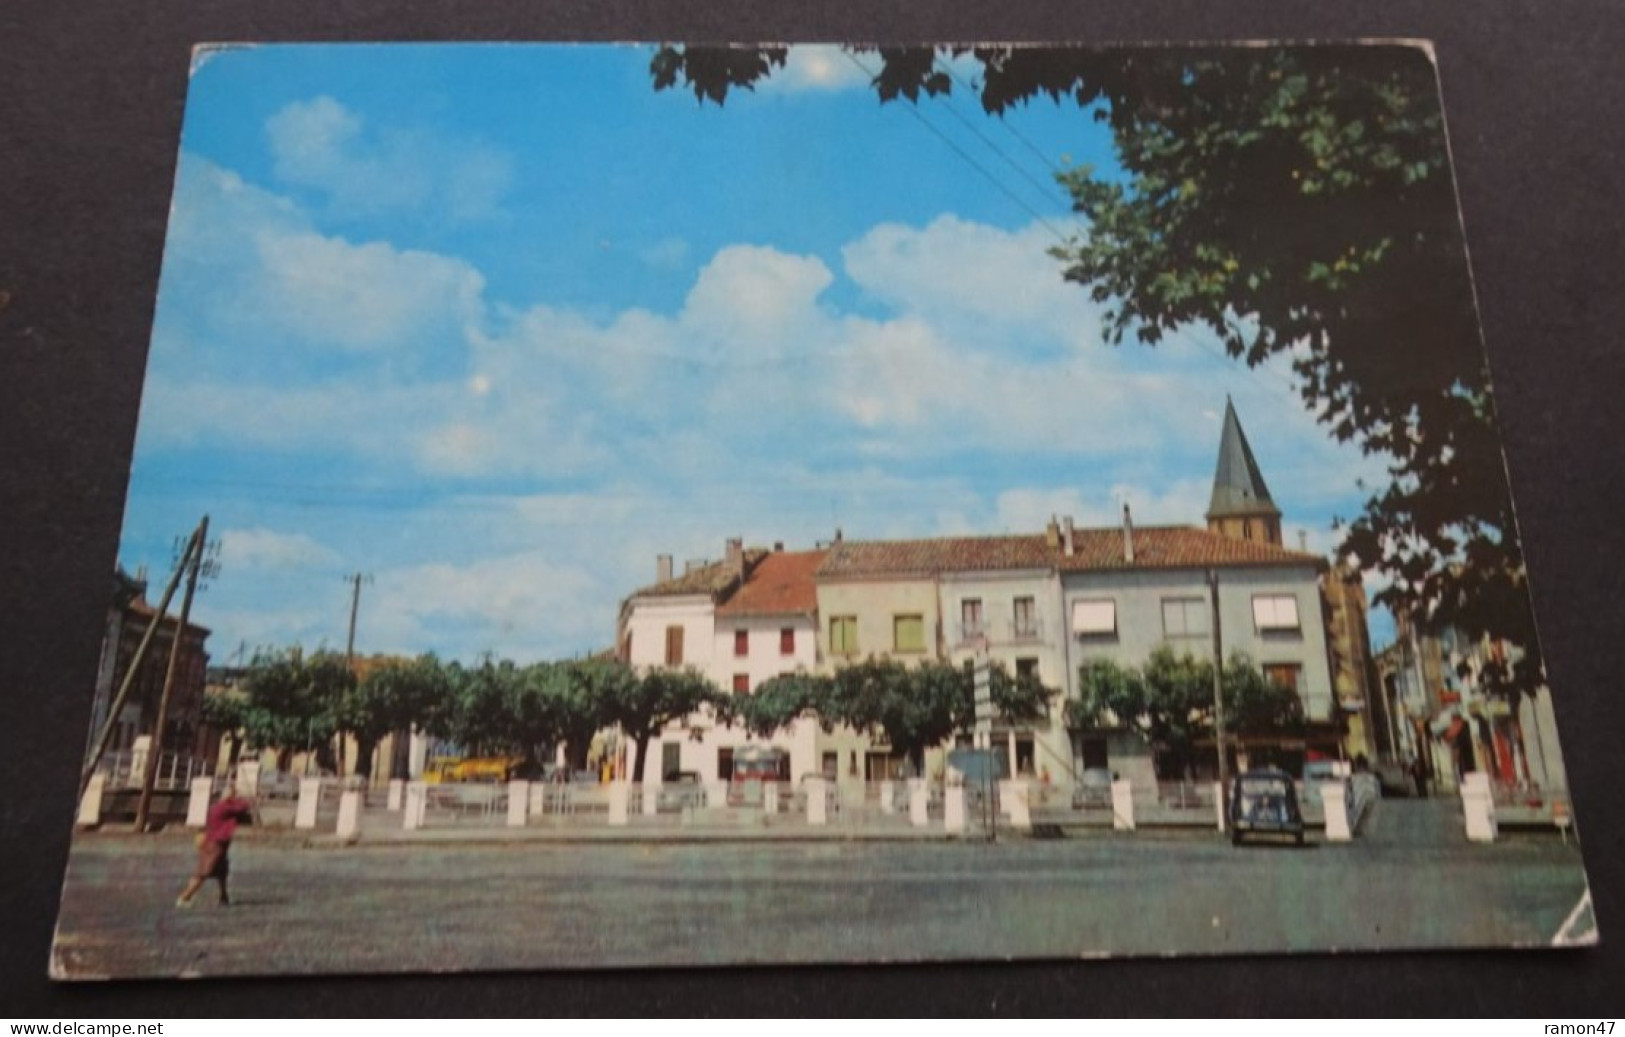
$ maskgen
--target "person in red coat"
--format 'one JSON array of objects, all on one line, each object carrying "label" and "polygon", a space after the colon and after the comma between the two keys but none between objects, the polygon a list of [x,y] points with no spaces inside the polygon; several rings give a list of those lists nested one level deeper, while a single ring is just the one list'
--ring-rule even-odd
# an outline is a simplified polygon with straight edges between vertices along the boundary
[{"label": "person in red coat", "polygon": [[229,907],[230,901],[228,886],[229,870],[229,850],[238,822],[251,819],[252,805],[248,801],[239,797],[234,783],[227,786],[224,797],[208,809],[204,833],[199,838],[197,867],[189,882],[176,901],[176,907],[189,908],[196,894],[208,879],[213,878],[219,883],[219,904]]}]

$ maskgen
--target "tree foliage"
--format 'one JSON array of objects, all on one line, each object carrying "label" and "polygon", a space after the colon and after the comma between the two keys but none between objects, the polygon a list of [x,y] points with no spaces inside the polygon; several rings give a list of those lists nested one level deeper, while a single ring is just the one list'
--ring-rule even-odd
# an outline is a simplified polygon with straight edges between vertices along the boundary
[{"label": "tree foliage", "polygon": [[334,728],[353,737],[357,744],[357,773],[365,777],[371,776],[373,751],[384,737],[393,732],[419,728],[443,733],[449,727],[452,686],[445,670],[432,655],[409,661],[389,661],[373,668],[358,682],[340,688],[331,706]]},{"label": "tree foliage", "polygon": [[[1177,655],[1167,646],[1158,647],[1142,668],[1126,667],[1109,660],[1089,660],[1079,667],[1080,698],[1068,702],[1066,718],[1070,729],[1088,731],[1127,729],[1141,734],[1163,756],[1172,770],[1183,776],[1192,764],[1196,742],[1212,738],[1214,729],[1213,667],[1211,661]],[[1269,679],[1245,654],[1235,653],[1227,660],[1221,676],[1226,736],[1236,737],[1302,734],[1305,720],[1302,703],[1296,692]]]},{"label": "tree foliage", "polygon": [[[833,676],[794,674],[771,678],[748,696],[737,696],[725,705],[727,718],[739,721],[756,736],[767,737],[809,714],[828,732],[838,725],[884,736],[894,751],[906,755],[922,771],[924,751],[972,728],[974,720],[974,681],[971,666],[931,660],[912,667],[894,659],[873,657],[838,669]],[[1058,693],[1030,675],[1012,676],[1000,662],[990,665],[990,697],[997,713],[1011,723],[1030,722],[1048,716],[1049,704]]]},{"label": "tree foliage", "polygon": [[[943,95],[963,84],[992,115],[1043,98],[1069,103],[1110,127],[1121,172],[1109,176],[1081,167],[1058,174],[1087,230],[1054,250],[1064,276],[1107,305],[1106,337],[1155,344],[1169,334],[1202,327],[1233,357],[1255,367],[1276,356],[1288,357],[1304,404],[1333,435],[1385,460],[1390,478],[1345,526],[1340,555],[1388,581],[1374,601],[1417,616],[1425,625],[1510,641],[1520,649],[1499,688],[1511,696],[1539,685],[1542,671],[1475,313],[1432,64],[1424,52],[1412,47],[1319,46],[1288,48],[882,48],[873,86],[882,101]],[[673,45],[660,48],[652,65],[656,89],[685,84],[700,98],[723,104],[730,88],[749,86],[783,63],[783,53]],[[974,84],[949,74],[945,59],[969,55],[981,68]]]},{"label": "tree foliage", "polygon": [[684,719],[721,699],[723,694],[706,676],[691,668],[680,670],[651,670],[639,678],[624,664],[606,661],[598,665],[613,669],[624,676],[606,682],[607,693],[602,700],[604,720],[620,726],[620,730],[637,745],[635,782],[644,780],[649,744],[668,723]]}]

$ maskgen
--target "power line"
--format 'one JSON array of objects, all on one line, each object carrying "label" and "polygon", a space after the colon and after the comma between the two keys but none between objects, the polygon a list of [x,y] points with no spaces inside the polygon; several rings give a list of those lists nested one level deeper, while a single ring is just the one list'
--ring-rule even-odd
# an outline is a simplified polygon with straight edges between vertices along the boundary
[{"label": "power line", "polygon": [[[914,105],[908,105],[903,109],[930,133],[986,179],[998,190],[1039,223],[1055,237],[1058,242],[1065,244],[1068,239],[1044,216],[1008,187],[990,171],[922,115]],[[876,77],[852,52],[843,50],[842,54],[872,80]]]}]

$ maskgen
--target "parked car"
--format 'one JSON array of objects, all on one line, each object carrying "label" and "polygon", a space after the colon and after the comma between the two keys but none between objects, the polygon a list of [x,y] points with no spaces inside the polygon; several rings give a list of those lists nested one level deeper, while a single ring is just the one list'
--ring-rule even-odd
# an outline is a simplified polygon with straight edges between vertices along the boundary
[{"label": "parked car", "polygon": [[1231,787],[1227,815],[1232,844],[1239,845],[1245,837],[1262,834],[1271,835],[1289,835],[1301,846],[1304,841],[1304,825],[1293,778],[1282,770],[1267,769],[1244,772],[1235,779]]}]

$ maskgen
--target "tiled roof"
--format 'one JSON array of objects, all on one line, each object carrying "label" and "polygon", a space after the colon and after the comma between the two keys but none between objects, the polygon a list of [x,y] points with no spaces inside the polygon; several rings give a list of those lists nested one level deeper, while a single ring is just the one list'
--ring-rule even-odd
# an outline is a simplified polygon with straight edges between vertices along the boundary
[{"label": "tiled roof", "polygon": [[1074,555],[1066,556],[1059,547],[1049,547],[1043,535],[946,538],[902,541],[841,541],[832,546],[816,573],[819,579],[834,580],[872,576],[931,576],[947,572],[1053,569],[1065,572],[1234,566],[1324,566],[1322,558],[1272,545],[1234,539],[1192,527],[1141,527],[1133,530],[1134,561],[1125,558],[1123,529],[1119,527],[1074,530]]},{"label": "tiled roof", "polygon": [[754,566],[745,582],[717,610],[718,615],[776,615],[813,613],[817,606],[814,574],[828,553],[823,550],[799,552],[772,552]]},{"label": "tiled roof", "polygon": [[[658,582],[635,591],[630,597],[654,597],[700,595],[718,596],[724,593],[735,583],[738,574],[725,560],[707,563],[666,581]],[[753,548],[744,551],[744,563],[747,572],[768,553],[765,549]]]},{"label": "tiled roof", "polygon": [[876,575],[915,575],[928,576],[943,572],[1052,568],[1058,552],[1046,546],[1043,536],[1014,536],[963,537],[898,541],[837,541],[816,573],[822,579]]},{"label": "tiled roof", "polygon": [[[146,601],[144,597],[138,597],[130,602],[127,607],[131,612],[149,619],[156,617],[157,613],[156,606]],[[161,627],[171,627],[178,624],[178,609],[174,611],[166,611]],[[189,618],[187,626],[190,631],[206,635],[210,632],[210,628],[202,626]]]},{"label": "tiled roof", "polygon": [[1282,547],[1224,536],[1194,527],[1174,526],[1137,527],[1133,530],[1134,562],[1125,561],[1124,536],[1122,528],[1082,529],[1075,531],[1075,552],[1072,557],[1059,557],[1058,567],[1064,572],[1146,569],[1203,568],[1213,566],[1274,566],[1285,565],[1323,567],[1327,564],[1320,556],[1286,549]]}]

